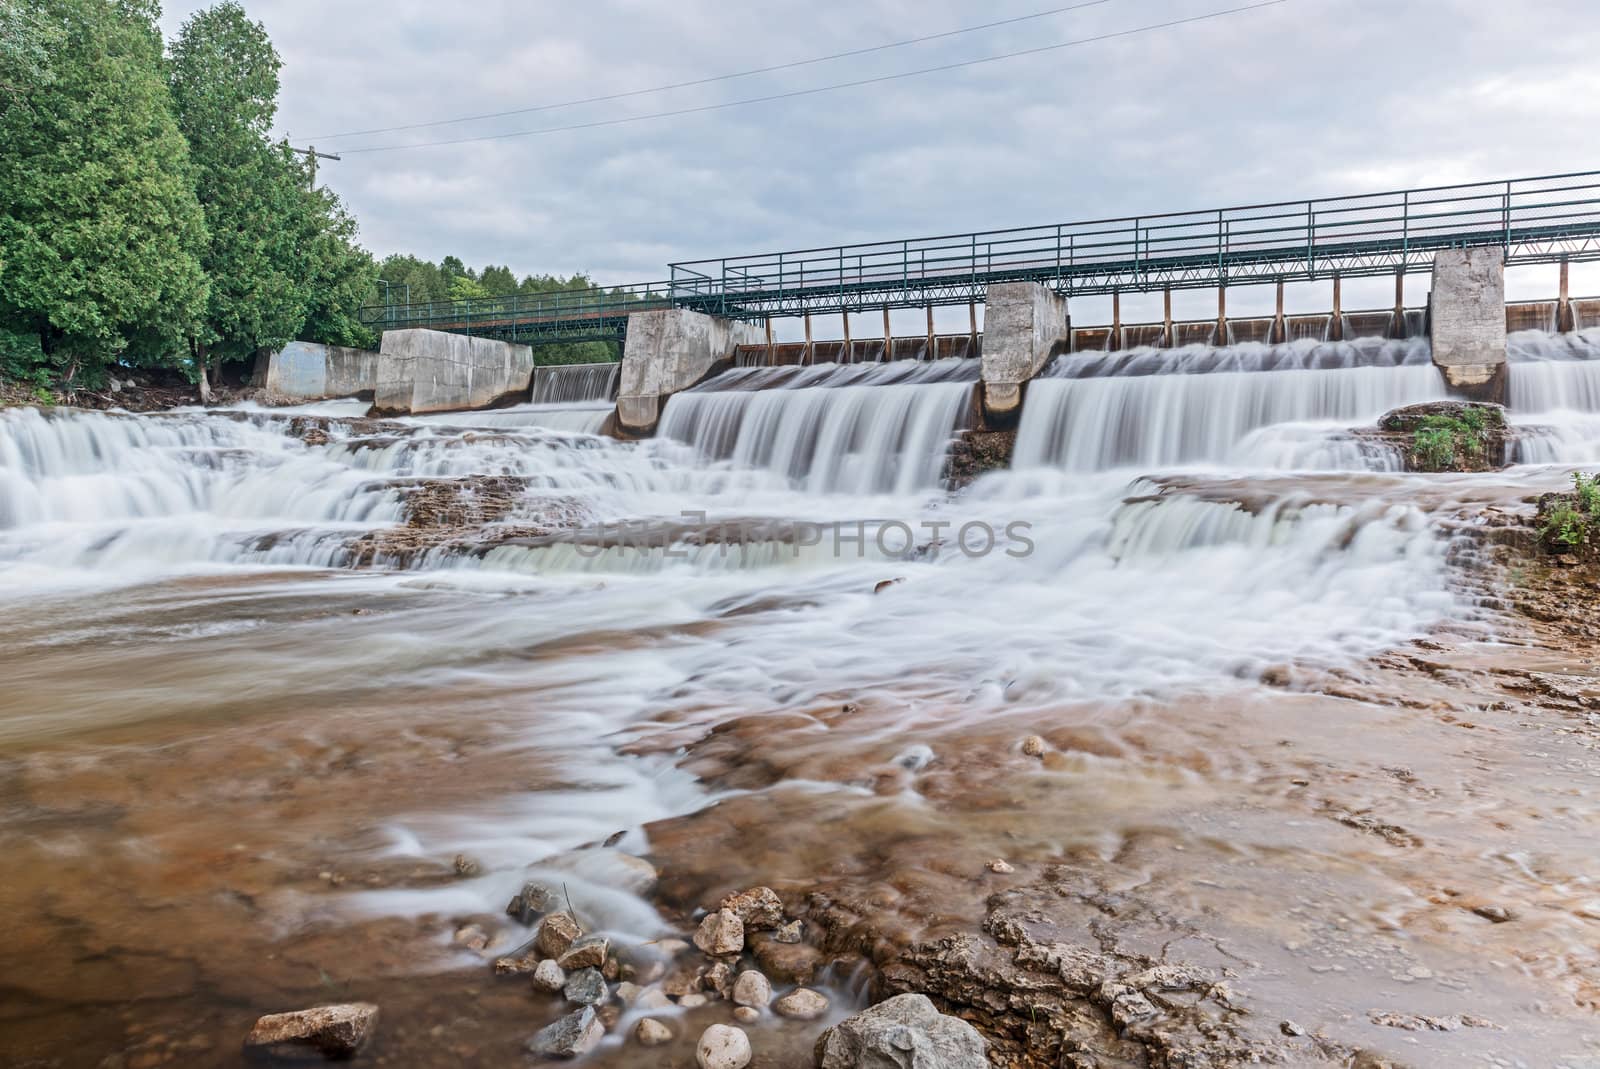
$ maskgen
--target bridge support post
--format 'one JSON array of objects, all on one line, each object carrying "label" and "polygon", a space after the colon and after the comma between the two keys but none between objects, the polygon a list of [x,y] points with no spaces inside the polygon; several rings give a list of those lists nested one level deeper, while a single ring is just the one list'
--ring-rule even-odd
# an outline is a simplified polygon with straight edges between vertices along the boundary
[{"label": "bridge support post", "polygon": [[1172,313],[1172,293],[1170,285],[1163,288],[1164,324],[1162,342],[1163,347],[1170,348],[1175,345],[1174,327]]},{"label": "bridge support post", "polygon": [[933,307],[930,303],[926,308],[927,328],[927,345],[925,359],[930,360],[937,359],[935,328]]},{"label": "bridge support post", "polygon": [[1344,341],[1342,308],[1341,277],[1336,271],[1332,277],[1333,294],[1332,299],[1332,314],[1328,331],[1328,340],[1335,341]]},{"label": "bridge support post", "polygon": [[1429,300],[1430,336],[1433,360],[1453,392],[1472,400],[1504,402],[1506,386],[1507,330],[1505,307],[1503,250],[1498,247],[1442,250],[1435,255],[1432,291]]},{"label": "bridge support post", "polygon": [[894,359],[893,350],[893,340],[890,321],[890,308],[886,304],[883,309],[884,349],[882,357],[882,362],[890,362]]},{"label": "bridge support post", "polygon": [[1122,347],[1122,334],[1120,310],[1120,290],[1113,290],[1112,327],[1108,340],[1108,351],[1119,351]]},{"label": "bridge support post", "polygon": [[1274,319],[1267,339],[1269,344],[1280,344],[1288,341],[1285,314],[1285,284],[1281,279],[1276,282],[1276,309]]},{"label": "bridge support post", "polygon": [[804,363],[808,365],[814,364],[814,351],[811,315],[808,311],[804,316],[805,346]]},{"label": "bridge support post", "polygon": [[1067,299],[1037,282],[992,283],[987,289],[982,365],[983,407],[986,418],[993,429],[1010,425],[1020,416],[1024,388],[1052,358],[1068,349],[1071,335]]},{"label": "bridge support post", "polygon": [[1225,346],[1229,344],[1229,331],[1227,317],[1226,292],[1226,283],[1218,285],[1218,309],[1214,345]]},{"label": "bridge support post", "polygon": [[967,356],[972,357],[977,356],[979,346],[976,307],[976,301],[969,301],[969,350]]},{"label": "bridge support post", "polygon": [[1569,261],[1564,254],[1559,263],[1559,288],[1556,329],[1560,333],[1567,333],[1577,329],[1570,300],[1569,285]]},{"label": "bridge support post", "polygon": [[842,312],[843,330],[843,350],[839,363],[853,363],[855,359],[850,327],[850,312],[846,309]]},{"label": "bridge support post", "polygon": [[1397,269],[1395,279],[1395,306],[1392,314],[1391,325],[1389,336],[1394,339],[1403,339],[1406,335],[1405,311],[1404,306],[1404,286],[1405,274],[1404,267]]},{"label": "bridge support post", "polygon": [[666,399],[728,366],[740,344],[758,344],[758,326],[681,308],[671,308],[629,313],[627,324],[626,342],[620,374],[617,409],[617,428],[622,435],[640,437],[654,433]]}]

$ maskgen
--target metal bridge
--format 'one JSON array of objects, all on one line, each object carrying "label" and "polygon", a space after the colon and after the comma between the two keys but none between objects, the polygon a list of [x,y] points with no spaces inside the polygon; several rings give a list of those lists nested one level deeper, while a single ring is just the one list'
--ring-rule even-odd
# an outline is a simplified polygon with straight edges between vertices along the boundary
[{"label": "metal bridge", "polygon": [[1066,296],[1167,290],[1380,275],[1430,268],[1434,253],[1446,248],[1500,246],[1508,265],[1600,260],[1600,170],[1362,195],[828,247],[670,264],[670,280],[644,285],[453,302],[373,306],[361,309],[361,320],[376,328],[425,327],[531,343],[624,338],[628,313],[672,306],[746,320],[983,302],[989,283],[1036,281]]}]

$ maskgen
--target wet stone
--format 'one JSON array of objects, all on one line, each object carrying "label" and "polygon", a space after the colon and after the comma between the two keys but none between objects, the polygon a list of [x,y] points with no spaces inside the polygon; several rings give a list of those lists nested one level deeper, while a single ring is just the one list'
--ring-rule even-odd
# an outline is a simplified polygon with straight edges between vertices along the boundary
[{"label": "wet stone", "polygon": [[556,909],[559,901],[555,891],[545,884],[535,881],[530,881],[511,899],[506,908],[505,913],[525,925],[530,925],[541,916]]},{"label": "wet stone", "polygon": [[759,1010],[749,1006],[737,1006],[733,1011],[733,1015],[734,1019],[742,1024],[751,1024],[759,1021],[761,1015]]},{"label": "wet stone", "polygon": [[560,959],[581,935],[581,930],[572,916],[565,912],[556,912],[543,918],[534,941],[534,948],[542,958]]},{"label": "wet stone", "polygon": [[1031,757],[1042,757],[1047,749],[1047,743],[1040,735],[1029,735],[1021,742],[1021,752],[1025,755]]},{"label": "wet stone", "polygon": [[585,1006],[544,1027],[527,1042],[527,1049],[532,1053],[547,1058],[575,1058],[587,1053],[597,1047],[605,1033],[593,1007]]},{"label": "wet stone", "polygon": [[743,1030],[732,1026],[718,1024],[708,1027],[701,1036],[696,1047],[696,1061],[700,1069],[740,1069],[749,1064],[752,1054],[750,1042]]},{"label": "wet stone", "polygon": [[717,962],[702,972],[700,984],[701,990],[709,994],[714,993],[721,998],[727,998],[731,991],[734,975],[731,966],[724,962]]},{"label": "wet stone", "polygon": [[352,1003],[317,1007],[304,1010],[263,1016],[257,1020],[244,1042],[246,1051],[287,1059],[320,1058],[335,1060],[352,1058],[370,1037],[379,1015],[378,1006],[368,1003]]},{"label": "wet stone", "polygon": [[658,1020],[651,1018],[645,1018],[639,1021],[634,1031],[635,1038],[640,1045],[647,1047],[654,1047],[663,1045],[672,1041],[674,1035],[668,1025]]},{"label": "wet stone", "polygon": [[565,953],[560,956],[559,963],[563,969],[572,970],[587,968],[599,968],[605,964],[610,946],[609,940],[603,936],[591,935],[576,939]]},{"label": "wet stone", "polygon": [[773,993],[770,983],[764,974],[755,970],[745,970],[738,975],[732,987],[732,1000],[739,1005],[746,1007],[765,1008],[771,1001]]},{"label": "wet stone", "polygon": [[713,957],[737,954],[744,948],[745,940],[743,923],[735,913],[725,909],[705,916],[694,936],[694,944],[703,952]]},{"label": "wet stone", "polygon": [[603,977],[597,969],[587,968],[571,973],[562,989],[564,997],[573,1003],[592,1006],[606,1001],[609,996],[608,987]]},{"label": "wet stone", "polygon": [[796,1020],[812,1020],[822,1016],[827,1011],[829,1003],[826,997],[815,991],[807,988],[797,988],[777,1000],[772,1006],[774,1012],[783,1017]]},{"label": "wet stone", "polygon": [[769,936],[760,936],[752,945],[753,954],[762,971],[776,981],[801,984],[810,982],[821,964],[823,955],[815,947],[802,943],[790,944],[779,941]]},{"label": "wet stone", "polygon": [[535,989],[545,993],[553,994],[562,990],[567,982],[567,977],[565,972],[558,963],[551,959],[545,959],[538,964],[533,973],[532,982]]},{"label": "wet stone", "polygon": [[785,921],[781,900],[771,888],[760,886],[727,896],[720,904],[720,910],[732,913],[739,918],[746,931],[777,929]]},{"label": "wet stone", "polygon": [[796,944],[801,942],[803,938],[803,922],[797,919],[784,924],[775,930],[772,936],[777,942],[788,944]]},{"label": "wet stone", "polygon": [[940,1069],[988,1069],[987,1043],[970,1023],[940,1012],[925,995],[911,994],[894,997],[851,1017],[825,1032],[817,1042],[814,1059],[818,1069],[864,1069],[879,1066],[936,1066]]}]

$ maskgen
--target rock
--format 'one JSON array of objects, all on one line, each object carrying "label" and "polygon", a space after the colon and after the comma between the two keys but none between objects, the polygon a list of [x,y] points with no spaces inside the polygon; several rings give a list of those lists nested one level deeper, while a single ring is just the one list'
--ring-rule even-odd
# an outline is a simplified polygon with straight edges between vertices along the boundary
[{"label": "rock", "polygon": [[482,951],[489,946],[491,939],[490,935],[478,924],[469,924],[457,929],[453,937],[454,945],[474,951]]},{"label": "rock", "polygon": [[1514,914],[1504,907],[1496,905],[1485,905],[1474,908],[1472,912],[1481,917],[1497,924],[1506,923],[1514,919]]},{"label": "rock", "polygon": [[1504,410],[1500,405],[1463,401],[1437,401],[1408,406],[1387,413],[1379,421],[1380,433],[1391,436],[1391,443],[1399,448],[1409,471],[1426,472],[1483,472],[1503,467],[1507,460],[1507,440]]},{"label": "rock", "polygon": [[827,1011],[829,1003],[826,997],[813,990],[802,987],[794,990],[777,999],[772,1008],[777,1014],[786,1018],[798,1020],[812,1020],[821,1016]]},{"label": "rock", "polygon": [[610,945],[608,938],[597,936],[584,936],[575,940],[566,952],[559,957],[558,962],[563,969],[572,970],[587,968],[600,968],[606,963]]},{"label": "rock", "polygon": [[902,1069],[989,1069],[986,1041],[968,1022],[939,1012],[925,995],[909,994],[892,998],[851,1017],[823,1033],[814,1050],[816,1065],[821,1069],[888,1069],[893,1066]]},{"label": "rock", "polygon": [[769,930],[778,928],[784,921],[782,904],[776,893],[768,887],[760,886],[730,895],[721,902],[720,909],[734,913],[741,921],[745,930]]},{"label": "rock", "polygon": [[632,1005],[633,1009],[648,1010],[667,1008],[673,1004],[665,992],[659,986],[652,986],[640,992]]},{"label": "rock", "polygon": [[666,994],[676,998],[698,991],[700,984],[700,973],[696,970],[683,966],[678,966],[661,981],[661,986]]},{"label": "rock", "polygon": [[709,1004],[710,1000],[705,994],[697,992],[682,995],[678,1000],[678,1005],[683,1008],[688,1009],[699,1008]]},{"label": "rock", "polygon": [[775,930],[773,938],[780,943],[793,944],[800,943],[803,938],[803,922],[797,919],[786,923]]},{"label": "rock", "polygon": [[534,943],[534,948],[541,958],[553,958],[559,960],[582,934],[581,930],[572,915],[563,911],[547,915],[541,922]]},{"label": "rock", "polygon": [[615,994],[618,1000],[626,1006],[631,1006],[639,996],[642,990],[638,985],[629,981],[624,981],[615,987]]},{"label": "rock", "polygon": [[707,915],[702,921],[694,936],[694,944],[703,952],[713,957],[737,954],[743,950],[745,942],[743,923],[737,915],[729,910],[724,909]]},{"label": "rock", "polygon": [[567,983],[567,976],[565,971],[554,959],[546,959],[538,963],[533,973],[532,982],[534,989],[551,994],[561,991]]},{"label": "rock", "polygon": [[617,959],[613,957],[608,957],[603,962],[600,967],[603,976],[610,982],[615,982],[619,977],[621,973],[621,966]]},{"label": "rock", "polygon": [[1047,749],[1047,743],[1040,735],[1029,735],[1021,742],[1021,751],[1024,755],[1032,757],[1042,757]]},{"label": "rock", "polygon": [[986,866],[991,872],[998,874],[1013,874],[1016,870],[1012,865],[1003,859],[997,858],[988,862]]},{"label": "rock", "polygon": [[1300,1037],[1306,1035],[1306,1030],[1298,1024],[1290,1020],[1286,1020],[1281,1022],[1279,1026],[1280,1030],[1285,1036],[1294,1037]]},{"label": "rock", "polygon": [[561,991],[565,998],[576,1004],[594,1006],[605,1002],[609,996],[608,987],[603,977],[597,969],[587,968],[571,973]]},{"label": "rock", "polygon": [[560,902],[555,890],[548,885],[537,881],[530,881],[510,900],[505,911],[507,915],[514,918],[524,925],[530,925],[541,916],[556,909]]},{"label": "rock", "polygon": [[747,970],[738,974],[732,989],[732,1001],[743,1007],[765,1008],[771,1001],[773,993],[770,983],[762,972],[754,970]]},{"label": "rock", "polygon": [[743,1024],[750,1024],[759,1021],[761,1014],[759,1010],[749,1006],[737,1006],[733,1011],[733,1016],[735,1020]]},{"label": "rock", "polygon": [[584,1006],[541,1029],[525,1044],[530,1052],[548,1058],[576,1058],[594,1049],[603,1038],[604,1030],[593,1007]]},{"label": "rock", "polygon": [[459,877],[468,878],[478,876],[481,872],[481,866],[477,861],[464,855],[459,854],[454,857],[453,864],[454,873]]},{"label": "rock", "polygon": [[701,976],[701,990],[710,993],[715,993],[718,997],[727,998],[731,991],[734,975],[731,966],[724,962],[717,962],[705,970]]},{"label": "rock", "polygon": [[752,1052],[748,1037],[741,1028],[718,1024],[708,1027],[699,1039],[696,1049],[696,1061],[700,1069],[743,1069],[751,1060]]},{"label": "rock", "polygon": [[823,956],[819,950],[807,944],[789,944],[781,942],[762,932],[752,944],[752,952],[762,971],[774,980],[784,982],[802,984],[810,982],[821,964]]},{"label": "rock", "polygon": [[523,975],[534,973],[541,962],[540,956],[530,949],[530,953],[501,957],[496,959],[493,964],[493,970],[496,975]]},{"label": "rock", "polygon": [[665,1023],[653,1018],[644,1018],[638,1022],[634,1032],[635,1039],[643,1046],[650,1047],[660,1046],[673,1041],[673,1032]]},{"label": "rock", "polygon": [[548,868],[577,875],[590,882],[616,888],[640,895],[647,893],[658,880],[657,870],[650,862],[616,849],[603,846],[571,851],[544,859],[540,863],[541,868]]},{"label": "rock", "polygon": [[281,1059],[319,1057],[331,1060],[340,1060],[352,1058],[370,1037],[377,1021],[379,1008],[371,1003],[351,1003],[323,1006],[292,1012],[266,1015],[259,1018],[244,1041],[246,1051],[264,1053]]}]

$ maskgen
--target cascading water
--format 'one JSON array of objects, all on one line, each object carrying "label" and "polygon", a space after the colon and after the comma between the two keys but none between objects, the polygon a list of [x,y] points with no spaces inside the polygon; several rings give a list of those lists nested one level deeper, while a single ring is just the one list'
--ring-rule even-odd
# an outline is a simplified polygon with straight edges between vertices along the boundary
[{"label": "cascading water", "polygon": [[1045,375],[1031,383],[1016,446],[1015,466],[1048,465],[1083,471],[1216,464],[1263,468],[1368,470],[1397,467],[1396,457],[1348,435],[1349,428],[1372,422],[1391,408],[1447,396],[1442,378],[1431,364],[1426,342],[1371,340],[1344,343],[1297,342],[1271,346],[1247,344],[1219,348],[1192,346],[1169,350],[1141,349],[1084,358],[1073,354],[1058,359]]},{"label": "cascading water", "polygon": [[531,401],[536,404],[569,404],[613,400],[616,393],[621,364],[616,362],[594,364],[546,365],[536,368],[533,381]]},{"label": "cascading water", "polygon": [[907,492],[936,487],[949,441],[966,422],[979,369],[976,360],[945,361],[734,369],[701,386],[671,398],[662,417],[661,435],[691,445],[708,458],[727,461],[735,467],[776,471],[807,491],[848,493]]},{"label": "cascading water", "polygon": [[1509,336],[1507,402],[1509,420],[1516,432],[1512,442],[1513,459],[1521,463],[1561,463],[1576,464],[1600,462],[1600,328],[1564,334],[1524,332]]}]

